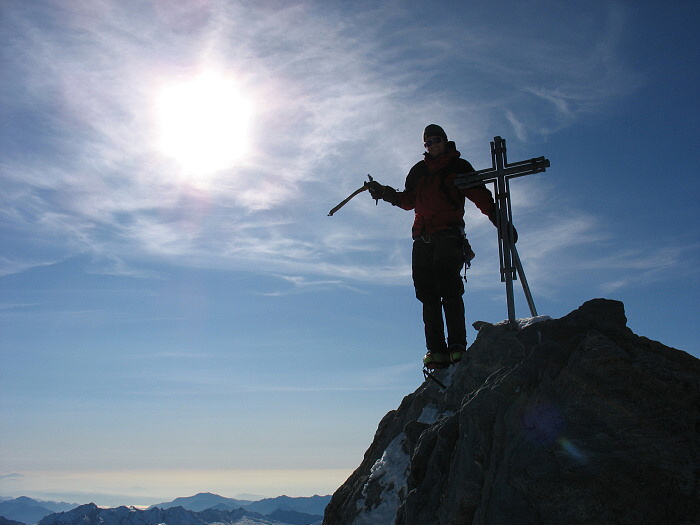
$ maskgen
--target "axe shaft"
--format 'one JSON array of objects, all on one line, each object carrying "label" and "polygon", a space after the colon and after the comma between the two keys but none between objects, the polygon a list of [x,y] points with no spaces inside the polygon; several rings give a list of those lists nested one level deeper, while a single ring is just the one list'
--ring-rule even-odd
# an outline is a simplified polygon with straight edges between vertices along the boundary
[{"label": "axe shaft", "polygon": [[[368,184],[369,183],[365,182],[362,187],[355,191],[331,210],[328,214],[328,216],[332,216],[348,202],[354,197],[360,193],[361,193],[368,189]],[[374,179],[368,174],[369,182],[370,182]]]}]

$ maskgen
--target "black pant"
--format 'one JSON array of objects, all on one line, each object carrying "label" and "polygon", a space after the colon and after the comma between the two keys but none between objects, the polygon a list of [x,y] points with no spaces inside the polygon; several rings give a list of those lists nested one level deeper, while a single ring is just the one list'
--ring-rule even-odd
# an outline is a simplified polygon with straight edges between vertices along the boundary
[{"label": "black pant", "polygon": [[[426,343],[427,349],[433,352],[446,352],[448,345],[458,344],[466,346],[466,327],[464,303],[462,297],[465,288],[460,274],[464,261],[464,241],[459,232],[450,230],[427,237],[414,240],[412,256],[412,271],[416,297],[422,302]],[[445,323],[447,327],[447,346],[444,331]]]}]

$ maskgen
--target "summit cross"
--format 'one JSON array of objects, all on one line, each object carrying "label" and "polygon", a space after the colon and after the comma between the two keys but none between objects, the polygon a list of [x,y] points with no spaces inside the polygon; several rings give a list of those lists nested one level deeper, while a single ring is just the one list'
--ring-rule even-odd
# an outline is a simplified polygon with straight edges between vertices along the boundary
[{"label": "summit cross", "polygon": [[487,183],[494,183],[496,212],[498,234],[501,281],[505,283],[507,300],[508,317],[511,328],[517,329],[514,300],[513,281],[519,278],[531,313],[534,318],[537,313],[515,244],[509,184],[509,179],[531,174],[544,172],[550,165],[549,160],[544,157],[539,157],[512,163],[507,163],[506,140],[496,135],[491,143],[492,167],[469,173],[461,174],[456,177],[455,183],[461,190]]}]

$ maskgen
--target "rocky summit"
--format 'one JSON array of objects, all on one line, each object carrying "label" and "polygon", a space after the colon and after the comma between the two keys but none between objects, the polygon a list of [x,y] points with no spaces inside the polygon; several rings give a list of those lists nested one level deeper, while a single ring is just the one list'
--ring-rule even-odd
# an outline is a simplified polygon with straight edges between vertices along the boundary
[{"label": "rocky summit", "polygon": [[429,379],[383,418],[361,464],[335,494],[326,509],[323,525],[604,524],[700,524],[699,445],[700,359],[633,333],[627,326],[623,303],[595,298],[561,319],[534,319],[514,331],[505,324],[474,323],[480,333],[460,364],[436,375],[446,388]]}]

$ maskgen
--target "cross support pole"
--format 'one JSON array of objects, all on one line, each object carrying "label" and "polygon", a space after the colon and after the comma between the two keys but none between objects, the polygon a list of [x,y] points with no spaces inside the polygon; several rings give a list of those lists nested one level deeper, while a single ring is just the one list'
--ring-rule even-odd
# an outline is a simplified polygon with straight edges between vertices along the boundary
[{"label": "cross support pole", "polygon": [[531,174],[544,172],[550,165],[549,160],[544,157],[540,157],[512,163],[507,162],[505,139],[497,136],[491,143],[492,167],[459,175],[455,178],[455,184],[461,189],[466,189],[486,183],[493,183],[495,191],[496,217],[496,224],[498,232],[501,281],[505,283],[508,309],[508,317],[511,328],[517,329],[513,288],[513,281],[519,277],[532,315],[537,317],[537,313],[515,244],[509,183],[509,179]]}]

